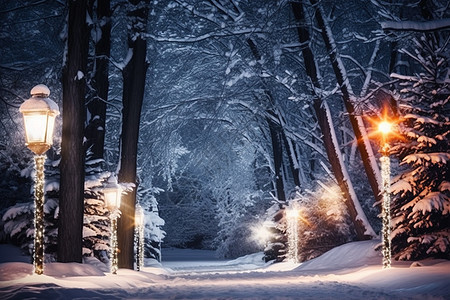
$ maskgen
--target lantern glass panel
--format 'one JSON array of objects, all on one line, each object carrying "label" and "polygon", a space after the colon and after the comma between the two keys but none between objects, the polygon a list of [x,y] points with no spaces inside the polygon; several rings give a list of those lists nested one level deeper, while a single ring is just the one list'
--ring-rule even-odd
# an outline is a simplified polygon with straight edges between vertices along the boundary
[{"label": "lantern glass panel", "polygon": [[54,144],[53,143],[53,137],[54,127],[56,115],[48,115],[47,121],[48,123],[47,128],[47,132],[46,143],[48,143],[50,145]]},{"label": "lantern glass panel", "polygon": [[[47,122],[47,114],[37,113],[31,114],[24,114],[24,118],[26,133],[27,141],[29,144],[34,143],[42,143],[46,142],[46,138]],[[53,124],[52,126],[51,130],[53,132]],[[48,132],[47,135],[48,137]]]},{"label": "lantern glass panel", "polygon": [[142,208],[138,208],[136,209],[135,218],[135,225],[138,226],[142,226],[144,222],[144,214]]},{"label": "lantern glass panel", "polygon": [[114,209],[120,207],[121,194],[121,190],[118,188],[111,188],[103,190],[107,206]]}]

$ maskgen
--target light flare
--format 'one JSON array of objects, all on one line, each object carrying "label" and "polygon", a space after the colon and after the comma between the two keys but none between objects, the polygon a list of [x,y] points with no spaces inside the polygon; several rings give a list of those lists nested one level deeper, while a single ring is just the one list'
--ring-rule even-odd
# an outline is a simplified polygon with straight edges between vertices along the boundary
[{"label": "light flare", "polygon": [[378,124],[378,131],[382,133],[384,135],[390,134],[392,132],[393,128],[393,123],[391,123],[385,120],[384,120]]},{"label": "light flare", "polygon": [[270,239],[272,235],[272,234],[268,228],[265,224],[261,224],[259,225],[255,225],[251,230],[253,239],[263,245],[267,245],[266,244]]}]

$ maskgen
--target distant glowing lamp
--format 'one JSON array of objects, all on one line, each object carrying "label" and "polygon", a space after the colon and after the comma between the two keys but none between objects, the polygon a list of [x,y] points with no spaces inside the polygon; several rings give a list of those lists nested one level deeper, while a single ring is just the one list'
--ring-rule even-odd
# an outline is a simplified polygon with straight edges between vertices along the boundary
[{"label": "distant glowing lamp", "polygon": [[135,216],[135,226],[143,226],[144,224],[144,212],[142,207],[138,204],[136,205]]},{"label": "distant glowing lamp", "polygon": [[35,154],[34,158],[36,171],[35,175],[34,196],[35,211],[34,220],[34,252],[33,257],[34,273],[39,275],[43,274],[44,268],[44,190],[45,179],[44,172],[45,153],[51,146],[53,142],[53,135],[55,119],[59,113],[59,109],[56,103],[48,98],[50,91],[47,86],[41,84],[34,87],[31,91],[31,97],[20,106],[19,111],[23,114],[26,136],[26,145]]},{"label": "distant glowing lamp", "polygon": [[110,211],[111,227],[111,235],[110,239],[111,255],[111,274],[117,274],[118,266],[118,252],[117,229],[117,220],[120,215],[120,210],[121,194],[122,190],[119,184],[118,186],[116,177],[112,175],[109,178],[106,185],[103,190],[105,201],[107,206]]},{"label": "distant glowing lamp", "polygon": [[262,244],[266,245],[267,243],[270,239],[272,235],[272,234],[268,228],[269,227],[264,224],[256,226],[255,225],[252,229],[253,237],[254,239]]},{"label": "distant glowing lamp", "polygon": [[299,214],[299,210],[295,208],[290,208],[286,210],[286,216],[289,218],[298,218]]},{"label": "distant glowing lamp", "polygon": [[393,124],[387,121],[383,121],[378,124],[378,131],[382,133],[382,134],[386,136],[388,134],[392,132],[392,130]]},{"label": "distant glowing lamp", "polygon": [[118,186],[117,179],[113,176],[111,176],[108,180],[106,185],[103,189],[103,192],[105,199],[107,207],[112,211],[120,208],[121,198],[121,188],[119,184]]}]

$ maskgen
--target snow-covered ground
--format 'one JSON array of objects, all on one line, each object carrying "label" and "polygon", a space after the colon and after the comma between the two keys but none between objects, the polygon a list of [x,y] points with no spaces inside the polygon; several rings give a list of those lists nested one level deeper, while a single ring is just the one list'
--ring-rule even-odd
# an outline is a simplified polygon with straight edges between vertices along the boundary
[{"label": "snow-covered ground", "polygon": [[417,262],[394,262],[391,269],[382,269],[380,252],[373,251],[378,241],[367,241],[351,243],[338,247],[311,261],[301,264],[288,263],[266,264],[261,260],[262,254],[256,254],[229,261],[215,259],[211,251],[168,249],[163,250],[163,264],[159,265],[150,260],[146,261],[146,266],[141,272],[120,269],[117,275],[105,273],[99,265],[91,264],[66,264],[56,263],[46,264],[44,275],[32,275],[32,265],[26,262],[27,258],[19,255],[16,247],[0,244],[0,299],[170,299],[365,299],[450,299],[450,260],[428,260]]}]

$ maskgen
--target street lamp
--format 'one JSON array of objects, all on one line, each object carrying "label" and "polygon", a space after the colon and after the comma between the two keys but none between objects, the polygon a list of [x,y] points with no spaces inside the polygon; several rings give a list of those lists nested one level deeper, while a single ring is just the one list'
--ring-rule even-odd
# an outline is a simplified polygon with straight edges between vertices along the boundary
[{"label": "street lamp", "polygon": [[390,146],[388,141],[389,135],[392,132],[393,124],[385,120],[384,120],[378,124],[378,131],[381,135],[382,140],[381,143],[381,147],[380,151],[381,155],[380,159],[381,165],[382,187],[382,242],[383,268],[391,268],[391,244],[390,233],[391,235],[390,222],[391,217],[390,213]]},{"label": "street lamp", "polygon": [[144,218],[145,217],[143,208],[138,204],[136,205],[135,214],[135,224],[136,252],[136,267],[137,271],[140,271],[144,265],[144,229],[145,225]]},{"label": "street lamp", "polygon": [[45,153],[51,146],[53,142],[53,134],[55,118],[59,113],[58,105],[48,97],[51,93],[47,86],[41,84],[34,87],[31,91],[31,97],[20,106],[19,111],[23,114],[26,137],[26,145],[35,154],[34,158],[36,171],[35,177],[34,196],[35,213],[34,220],[34,226],[35,230],[34,237],[34,255],[33,257],[34,271],[37,275],[43,274],[44,264],[44,171]]},{"label": "street lamp", "polygon": [[110,246],[111,250],[111,265],[110,270],[112,274],[117,274],[118,266],[118,253],[117,230],[117,220],[120,215],[121,189],[120,185],[118,185],[117,180],[115,176],[111,175],[108,180],[103,190],[105,201],[108,208],[110,210],[111,228]]},{"label": "street lamp", "polygon": [[273,224],[267,221],[263,223],[255,225],[252,229],[252,235],[254,240],[265,247],[267,246],[267,244],[272,236],[272,234],[269,229],[269,226]]}]

